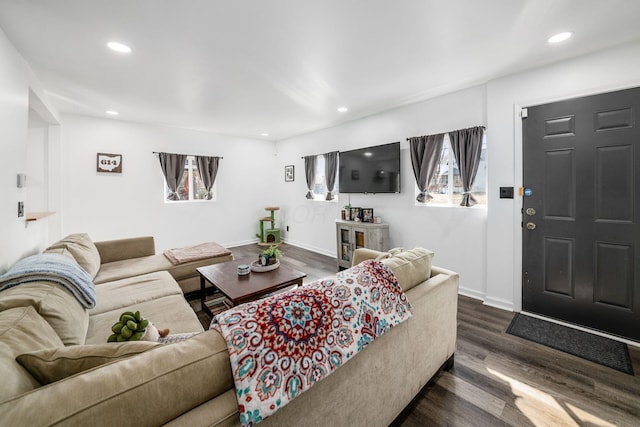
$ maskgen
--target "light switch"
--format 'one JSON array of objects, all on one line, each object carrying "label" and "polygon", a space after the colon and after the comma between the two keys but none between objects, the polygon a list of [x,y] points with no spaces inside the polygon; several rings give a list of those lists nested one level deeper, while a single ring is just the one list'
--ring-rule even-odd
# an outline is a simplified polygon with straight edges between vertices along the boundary
[{"label": "light switch", "polygon": [[500,198],[503,199],[513,199],[514,197],[514,188],[512,187],[500,187]]}]

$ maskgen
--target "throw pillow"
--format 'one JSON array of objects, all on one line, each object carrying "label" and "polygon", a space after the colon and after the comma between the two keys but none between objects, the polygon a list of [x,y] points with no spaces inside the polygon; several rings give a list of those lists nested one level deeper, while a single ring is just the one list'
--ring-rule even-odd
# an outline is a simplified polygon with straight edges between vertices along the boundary
[{"label": "throw pillow", "polygon": [[410,289],[428,279],[431,274],[432,260],[434,252],[419,247],[399,253],[391,257],[381,261],[394,272],[402,289],[406,292]]},{"label": "throw pillow", "polygon": [[45,349],[18,355],[16,359],[42,386],[110,362],[133,356],[151,349],[161,344],[155,342],[140,341],[132,342],[80,345]]},{"label": "throw pillow", "polygon": [[69,251],[78,264],[94,278],[100,269],[101,261],[100,255],[95,245],[87,233],[78,233],[70,235],[48,247],[45,251],[46,252],[63,249]]}]

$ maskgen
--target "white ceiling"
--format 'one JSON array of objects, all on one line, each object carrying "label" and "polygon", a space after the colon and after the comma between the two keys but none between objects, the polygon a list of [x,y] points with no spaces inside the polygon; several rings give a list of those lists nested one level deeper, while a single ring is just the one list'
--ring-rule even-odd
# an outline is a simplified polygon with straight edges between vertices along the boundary
[{"label": "white ceiling", "polygon": [[[107,109],[119,110],[119,120],[163,124],[256,138],[266,131],[272,141],[323,128],[488,81],[493,78],[640,38],[640,0],[186,0],[0,0],[0,26],[30,65],[60,111],[102,117]],[[545,42],[550,35],[567,29],[576,32],[574,37],[561,45],[550,45]],[[133,53],[125,56],[106,49],[105,42],[113,39],[132,46]],[[337,106],[349,106],[348,113],[337,113]]]}]

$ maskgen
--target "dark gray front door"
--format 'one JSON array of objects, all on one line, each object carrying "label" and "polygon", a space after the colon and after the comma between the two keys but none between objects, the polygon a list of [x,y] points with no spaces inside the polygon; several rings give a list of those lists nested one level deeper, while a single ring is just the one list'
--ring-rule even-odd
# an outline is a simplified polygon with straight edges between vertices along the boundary
[{"label": "dark gray front door", "polygon": [[525,187],[531,190],[531,195],[523,198],[523,310],[543,315],[640,341],[640,228],[638,221],[640,208],[640,131],[640,88],[626,90],[568,100],[527,108],[527,117],[523,119],[523,180]]}]

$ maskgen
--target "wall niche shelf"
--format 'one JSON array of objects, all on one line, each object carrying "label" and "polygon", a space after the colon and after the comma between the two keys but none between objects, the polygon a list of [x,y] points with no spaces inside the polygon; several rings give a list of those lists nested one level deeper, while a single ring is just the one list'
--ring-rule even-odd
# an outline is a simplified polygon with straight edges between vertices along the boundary
[{"label": "wall niche shelf", "polygon": [[31,222],[39,220],[55,214],[56,213],[52,211],[49,211],[45,212],[38,212],[26,213],[26,220],[27,222]]}]

